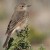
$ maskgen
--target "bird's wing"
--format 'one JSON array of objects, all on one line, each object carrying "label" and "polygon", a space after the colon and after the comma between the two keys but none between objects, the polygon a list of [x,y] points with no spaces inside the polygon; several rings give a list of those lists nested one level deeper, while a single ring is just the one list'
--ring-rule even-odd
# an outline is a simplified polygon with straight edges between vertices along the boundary
[{"label": "bird's wing", "polygon": [[14,12],[14,14],[13,14],[11,19],[8,25],[8,27],[6,33],[7,34],[11,33],[15,28],[16,25],[20,22],[21,22],[22,19],[23,21],[25,11],[21,11],[23,12]]}]

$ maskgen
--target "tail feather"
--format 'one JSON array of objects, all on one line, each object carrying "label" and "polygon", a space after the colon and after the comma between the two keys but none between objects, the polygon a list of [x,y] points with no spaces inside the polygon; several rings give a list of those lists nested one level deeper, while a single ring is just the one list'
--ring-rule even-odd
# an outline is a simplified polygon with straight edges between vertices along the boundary
[{"label": "tail feather", "polygon": [[8,42],[10,38],[10,33],[7,37],[7,38],[3,46],[4,47],[2,48],[7,47]]}]

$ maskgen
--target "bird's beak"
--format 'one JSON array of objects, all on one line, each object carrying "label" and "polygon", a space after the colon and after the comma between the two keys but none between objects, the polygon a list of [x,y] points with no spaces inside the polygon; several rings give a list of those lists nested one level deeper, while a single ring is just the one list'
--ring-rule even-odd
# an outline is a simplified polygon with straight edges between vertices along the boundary
[{"label": "bird's beak", "polygon": [[27,7],[30,7],[32,5],[27,5]]}]

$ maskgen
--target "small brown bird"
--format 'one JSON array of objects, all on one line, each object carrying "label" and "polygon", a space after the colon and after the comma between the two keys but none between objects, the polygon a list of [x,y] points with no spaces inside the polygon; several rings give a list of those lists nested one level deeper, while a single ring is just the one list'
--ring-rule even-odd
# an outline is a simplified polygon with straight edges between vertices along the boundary
[{"label": "small brown bird", "polygon": [[26,18],[28,18],[27,15],[27,10],[29,6],[30,8],[30,5],[26,5],[25,3],[22,3],[20,4],[16,7],[11,19],[8,25],[7,32],[6,30],[7,38],[3,46],[4,47],[2,48],[7,47],[8,42],[12,33],[14,33],[14,31],[23,29],[26,25],[28,19]]}]

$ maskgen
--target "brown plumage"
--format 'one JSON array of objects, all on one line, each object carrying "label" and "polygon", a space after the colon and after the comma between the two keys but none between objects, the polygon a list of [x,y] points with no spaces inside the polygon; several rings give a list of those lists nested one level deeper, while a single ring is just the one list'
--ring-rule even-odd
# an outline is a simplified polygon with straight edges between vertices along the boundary
[{"label": "brown plumage", "polygon": [[[8,25],[8,27],[6,32],[6,34],[9,34],[7,35],[7,38],[3,46],[3,47],[7,47],[7,45],[11,35],[14,30],[16,31],[16,30],[19,30],[19,28],[18,28],[20,26],[20,27],[23,27],[22,25],[23,25],[27,17],[27,6],[25,4],[20,4],[19,6],[16,7],[15,11],[12,16],[11,20],[10,21]],[[21,28],[20,29],[21,29]]]}]

